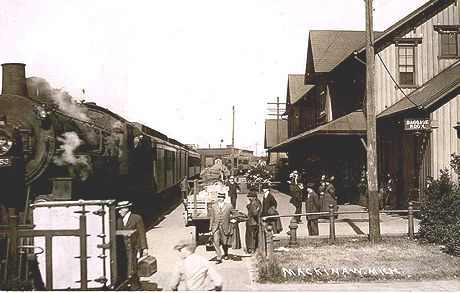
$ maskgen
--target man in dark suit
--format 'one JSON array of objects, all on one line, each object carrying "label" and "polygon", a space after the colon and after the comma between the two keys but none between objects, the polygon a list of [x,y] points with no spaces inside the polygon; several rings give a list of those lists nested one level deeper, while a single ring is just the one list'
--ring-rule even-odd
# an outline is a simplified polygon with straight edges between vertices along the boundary
[{"label": "man in dark suit", "polygon": [[220,264],[222,261],[222,253],[220,249],[221,244],[224,252],[223,258],[228,260],[228,247],[231,246],[231,235],[232,231],[230,223],[231,219],[230,217],[230,213],[232,209],[232,204],[224,202],[226,196],[225,193],[218,193],[218,201],[213,203],[210,210],[210,224],[213,240],[213,244],[217,255],[216,264]]},{"label": "man in dark suit", "polygon": [[[277,202],[275,198],[271,192],[270,191],[269,182],[268,184],[264,184],[262,187],[263,195],[262,206],[261,217],[279,215],[278,211],[277,210]],[[273,219],[267,220],[267,224],[272,226],[274,235],[279,233],[283,230],[281,222],[279,218],[275,218],[277,219]]]},{"label": "man in dark suit", "polygon": [[[290,185],[290,197],[291,195],[290,203],[294,205],[295,209],[295,214],[299,214],[302,213],[302,190],[303,188],[298,176],[298,171],[294,170],[290,177],[291,179],[292,180],[288,181]],[[300,215],[295,217],[297,223],[301,223],[301,219]]]},{"label": "man in dark suit", "polygon": [[260,219],[261,207],[262,206],[261,201],[257,198],[257,194],[253,191],[250,191],[247,196],[248,198],[248,203],[246,207],[248,211],[248,215],[249,219],[246,222],[246,233],[245,237],[246,247],[247,252],[251,254],[254,253],[257,248],[258,241],[259,223]]},{"label": "man in dark suit", "polygon": [[136,230],[138,235],[136,243],[134,245],[138,252],[139,257],[141,257],[148,254],[148,249],[145,228],[142,219],[139,215],[135,214],[130,211],[130,207],[132,204],[128,201],[122,201],[117,204],[116,210],[118,210],[120,217],[117,221],[117,230]]},{"label": "man in dark suit", "polygon": [[[306,205],[305,203],[306,212],[309,213],[320,212],[321,208],[319,201],[319,197],[317,193],[313,190],[314,184],[309,184],[308,183],[306,191],[307,189]],[[319,235],[318,220],[319,216],[317,215],[309,215],[306,217],[308,222],[307,226],[309,234],[310,235]]]},{"label": "man in dark suit", "polygon": [[240,189],[239,184],[234,180],[234,176],[230,176],[227,185],[229,188],[228,195],[230,196],[231,202],[233,209],[236,209],[236,202],[238,193]]}]

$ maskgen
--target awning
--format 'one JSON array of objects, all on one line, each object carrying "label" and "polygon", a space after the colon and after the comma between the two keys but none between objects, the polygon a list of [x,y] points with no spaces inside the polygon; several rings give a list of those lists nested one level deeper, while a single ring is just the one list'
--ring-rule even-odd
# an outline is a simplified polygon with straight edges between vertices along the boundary
[{"label": "awning", "polygon": [[294,137],[292,137],[273,147],[268,150],[268,152],[278,152],[285,151],[291,145],[307,139],[311,137],[316,136],[349,135],[353,135],[362,136],[366,135],[367,128],[366,127],[366,120],[363,111],[356,111],[344,116],[343,116],[328,123],[307,131]]}]

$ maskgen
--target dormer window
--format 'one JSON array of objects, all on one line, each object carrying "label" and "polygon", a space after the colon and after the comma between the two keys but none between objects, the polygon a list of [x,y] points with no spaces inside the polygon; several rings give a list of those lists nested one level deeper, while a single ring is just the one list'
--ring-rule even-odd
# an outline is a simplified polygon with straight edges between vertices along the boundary
[{"label": "dormer window", "polygon": [[438,58],[459,58],[459,39],[458,35],[460,31],[460,26],[456,25],[434,25],[434,30],[438,32],[439,36],[439,54]]}]

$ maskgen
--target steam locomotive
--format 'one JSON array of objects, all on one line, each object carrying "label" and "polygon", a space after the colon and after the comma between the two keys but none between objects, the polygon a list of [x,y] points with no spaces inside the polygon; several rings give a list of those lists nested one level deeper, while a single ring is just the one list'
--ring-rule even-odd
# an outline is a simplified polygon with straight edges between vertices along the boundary
[{"label": "steam locomotive", "polygon": [[39,198],[48,199],[106,199],[129,200],[133,202],[134,206],[143,207],[145,213],[159,205],[162,199],[169,196],[184,177],[190,178],[198,175],[201,169],[200,156],[195,150],[157,131],[139,123],[131,122],[108,110],[93,103],[83,102],[78,103],[65,91],[52,88],[46,80],[35,77],[25,78],[25,64],[17,63],[2,64],[2,93],[0,97],[0,202],[7,207],[23,211],[27,204]]}]

